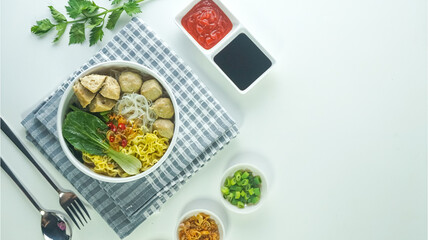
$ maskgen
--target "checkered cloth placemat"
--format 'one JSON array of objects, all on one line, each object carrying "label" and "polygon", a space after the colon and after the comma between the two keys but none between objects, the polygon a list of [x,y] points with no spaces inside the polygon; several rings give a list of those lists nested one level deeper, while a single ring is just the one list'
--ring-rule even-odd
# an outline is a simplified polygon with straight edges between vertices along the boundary
[{"label": "checkered cloth placemat", "polygon": [[[27,136],[51,162],[74,186],[77,190],[107,222],[121,238],[126,237],[142,222],[159,208],[168,199],[196,172],[208,162],[215,153],[221,149],[233,138],[238,134],[237,125],[204,85],[184,62],[141,20],[134,17],[112,40],[93,57],[79,69],[72,74],[55,92],[28,115],[22,123],[27,130]],[[64,91],[74,78],[89,67],[98,63],[117,59],[133,61],[149,67],[165,78],[172,89],[179,106],[181,124],[176,144],[167,160],[155,171],[144,178],[130,183],[116,184],[97,181],[85,175],[72,165],[63,152],[58,141],[56,129],[56,118],[58,105]]]}]

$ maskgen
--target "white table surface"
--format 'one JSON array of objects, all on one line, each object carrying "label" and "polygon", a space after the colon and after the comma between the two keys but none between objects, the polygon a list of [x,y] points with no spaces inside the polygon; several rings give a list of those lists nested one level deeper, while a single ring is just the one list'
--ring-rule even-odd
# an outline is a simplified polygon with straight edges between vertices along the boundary
[{"label": "white table surface", "polygon": [[[266,165],[270,170],[271,183],[266,203],[256,212],[246,216],[227,211],[227,239],[235,240],[284,239],[312,240],[353,239],[424,240],[427,236],[427,5],[425,0],[328,0],[324,1],[312,0],[289,1],[223,0],[229,8],[277,60],[276,68],[246,95],[238,94],[181,32],[174,23],[174,16],[191,0],[151,0],[142,5],[143,13],[137,15],[148,23],[184,60],[210,89],[240,124],[240,135],[220,152],[156,213],[139,226],[127,239],[132,240],[166,240],[171,238],[178,217],[189,204],[203,200],[220,203],[217,194],[219,178],[224,170],[237,154],[251,152],[264,156]],[[67,34],[58,44],[53,45],[54,31],[41,39],[30,33],[30,27],[38,20],[49,16],[48,5],[52,5],[64,12],[65,0],[1,1],[1,114],[50,174],[64,187],[74,189],[25,137],[25,132],[20,123],[24,116],[83,63],[99,50],[130,19],[124,16],[113,31],[106,30],[103,43],[88,48],[88,44],[68,46]],[[1,170],[1,240],[42,239],[38,213],[5,173]],[[45,208],[60,210],[56,194],[35,169],[2,133],[1,138],[1,155]],[[92,221],[81,230],[74,229],[74,239],[119,239],[98,214],[91,208]],[[109,1],[95,0],[100,4],[108,7]]]}]

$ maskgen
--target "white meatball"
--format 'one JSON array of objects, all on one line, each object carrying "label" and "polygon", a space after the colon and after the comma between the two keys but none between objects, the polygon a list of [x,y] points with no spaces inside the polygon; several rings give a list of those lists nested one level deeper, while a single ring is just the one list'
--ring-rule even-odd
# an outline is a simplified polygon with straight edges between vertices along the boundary
[{"label": "white meatball", "polygon": [[171,139],[173,135],[174,129],[174,124],[172,121],[164,119],[157,119],[153,124],[153,129],[157,131],[158,131],[159,135],[166,138]]},{"label": "white meatball", "polygon": [[122,92],[127,93],[132,93],[139,92],[140,89],[142,85],[142,78],[138,73],[126,71],[127,72],[122,72],[120,76],[119,77],[119,82]]},{"label": "white meatball", "polygon": [[147,99],[153,101],[159,98],[162,94],[162,88],[158,81],[154,79],[150,79],[152,80],[148,80],[143,83],[141,89],[141,95],[145,96]]},{"label": "white meatball", "polygon": [[156,100],[153,105],[153,109],[155,113],[158,117],[167,119],[172,118],[174,114],[174,109],[171,100],[168,98],[160,98]]}]

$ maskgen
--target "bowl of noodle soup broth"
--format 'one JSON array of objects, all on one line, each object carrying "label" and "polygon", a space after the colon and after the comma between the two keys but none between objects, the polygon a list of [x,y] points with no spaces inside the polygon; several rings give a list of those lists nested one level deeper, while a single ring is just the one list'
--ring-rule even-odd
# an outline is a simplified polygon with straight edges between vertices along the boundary
[{"label": "bowl of noodle soup broth", "polygon": [[[59,141],[62,149],[67,157],[75,167],[87,175],[98,180],[107,182],[120,183],[133,181],[141,178],[151,173],[159,167],[164,162],[171,152],[177,140],[178,130],[180,124],[178,106],[173,93],[167,82],[158,74],[154,71],[140,64],[133,62],[118,60],[120,61],[111,61],[100,63],[89,68],[77,76],[70,84],[65,91],[60,101],[57,116],[57,128]],[[156,79],[162,88],[162,97],[166,97],[170,99],[173,107],[173,116],[170,120],[174,123],[172,138],[168,139],[168,145],[166,150],[160,158],[153,165],[137,174],[124,177],[114,177],[99,173],[96,172],[88,166],[83,163],[82,154],[77,150],[73,149],[73,147],[65,138],[63,134],[63,128],[66,115],[72,111],[70,105],[79,103],[72,86],[78,81],[84,77],[94,74],[104,74],[114,77],[124,71],[131,71],[142,76],[143,82],[149,79]],[[123,98],[124,94],[121,90],[120,100]],[[108,138],[106,136],[106,142],[108,142]]]},{"label": "bowl of noodle soup broth", "polygon": [[[193,209],[183,214],[180,218],[175,229],[174,230],[174,238],[172,239],[178,240],[188,240],[188,238],[182,238],[180,239],[180,232],[183,228],[185,223],[193,218],[197,217],[198,215],[207,216],[208,216],[211,222],[213,221],[217,227],[218,233],[218,240],[222,240],[225,239],[225,227],[223,222],[220,217],[213,212],[206,209]],[[199,223],[194,224],[194,222],[198,222],[196,221],[195,221],[190,225],[194,226],[195,225],[199,225]],[[197,237],[194,239],[211,239],[209,238],[202,238],[204,237],[197,238]],[[202,231],[198,231],[194,233],[199,235],[203,230]],[[204,216],[203,221],[207,221],[207,217],[206,219]],[[200,222],[202,226],[204,223]]]}]

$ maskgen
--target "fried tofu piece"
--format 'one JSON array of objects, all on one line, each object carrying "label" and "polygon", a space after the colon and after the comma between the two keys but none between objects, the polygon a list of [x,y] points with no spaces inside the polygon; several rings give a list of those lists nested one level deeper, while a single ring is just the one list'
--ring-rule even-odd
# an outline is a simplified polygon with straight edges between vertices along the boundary
[{"label": "fried tofu piece", "polygon": [[119,77],[119,82],[122,92],[127,93],[134,93],[139,92],[140,89],[142,85],[142,77],[138,73],[127,71],[124,72],[123,71]]},{"label": "fried tofu piece", "polygon": [[166,138],[171,139],[173,135],[174,129],[174,124],[172,121],[164,119],[158,119],[154,121],[153,125],[153,129],[157,131],[158,131],[159,135]]},{"label": "fried tofu piece", "polygon": [[103,75],[93,74],[91,74],[80,79],[81,84],[87,89],[93,93],[97,93],[99,91],[103,84],[107,76]]},{"label": "fried tofu piece", "polygon": [[94,99],[89,105],[89,108],[90,112],[102,112],[111,110],[115,105],[117,101],[103,97],[102,95],[98,93]]},{"label": "fried tofu piece", "polygon": [[162,87],[157,80],[153,79],[149,80],[148,80],[143,83],[141,89],[140,94],[146,97],[148,100],[153,101],[159,98],[162,94]]},{"label": "fried tofu piece", "polygon": [[74,92],[77,97],[78,100],[83,108],[85,108],[94,98],[96,94],[91,92],[83,86],[80,82],[81,81],[76,81],[73,87]]},{"label": "fried tofu piece", "polygon": [[118,100],[120,96],[120,87],[118,82],[115,78],[108,76],[105,80],[102,88],[99,93],[106,98],[112,99],[114,100]]}]

